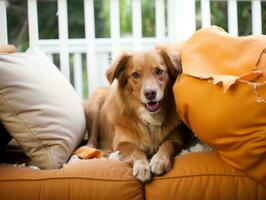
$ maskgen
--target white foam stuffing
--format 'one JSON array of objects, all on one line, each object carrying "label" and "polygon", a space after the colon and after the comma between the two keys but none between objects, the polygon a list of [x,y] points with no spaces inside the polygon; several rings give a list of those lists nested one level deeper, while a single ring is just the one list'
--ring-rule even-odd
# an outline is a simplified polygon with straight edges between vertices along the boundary
[{"label": "white foam stuffing", "polygon": [[118,151],[114,151],[116,152],[112,152],[109,156],[108,159],[119,160],[120,160],[120,152]]},{"label": "white foam stuffing", "polygon": [[41,169],[37,166],[33,165],[29,165],[29,166],[25,164],[27,163],[22,163],[20,164],[15,164],[12,166],[19,167],[27,167],[34,170],[39,170]]},{"label": "white foam stuffing", "polygon": [[31,166],[28,167],[31,169],[36,170],[40,170],[40,168],[36,166],[31,165]]},{"label": "white foam stuffing", "polygon": [[183,155],[191,153],[200,152],[209,152],[213,151],[213,149],[207,145],[206,144],[202,144],[198,143],[197,144],[187,149],[180,151],[182,152],[178,155]]},{"label": "white foam stuffing", "polygon": [[[99,159],[106,159],[119,160],[120,158],[120,152],[118,151],[114,151],[116,152],[112,152],[109,156],[108,158],[103,157]],[[64,163],[64,166],[70,164],[74,163],[80,160],[82,160],[76,155],[72,155],[69,160],[65,165]],[[92,158],[95,159],[97,158]]]},{"label": "white foam stuffing", "polygon": [[82,160],[76,155],[72,155],[67,163],[63,165],[70,164],[71,164],[76,162],[80,160]]}]

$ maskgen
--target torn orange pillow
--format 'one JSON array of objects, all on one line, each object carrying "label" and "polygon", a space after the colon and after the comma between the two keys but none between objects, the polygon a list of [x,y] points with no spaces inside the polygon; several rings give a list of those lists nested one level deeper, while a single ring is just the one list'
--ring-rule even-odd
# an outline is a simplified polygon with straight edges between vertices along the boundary
[{"label": "torn orange pillow", "polygon": [[74,153],[75,156],[76,154],[79,158],[84,159],[100,158],[103,157],[103,152],[101,150],[86,146],[82,146],[78,148]]},{"label": "torn orange pillow", "polygon": [[183,69],[183,73],[177,80],[173,88],[178,112],[183,121],[188,125],[201,140],[212,147],[217,150],[221,157],[225,162],[263,184],[266,185],[266,94],[266,36],[257,36],[237,37],[229,35],[223,29],[213,26],[198,31],[189,39],[184,43],[181,49],[181,57]]}]

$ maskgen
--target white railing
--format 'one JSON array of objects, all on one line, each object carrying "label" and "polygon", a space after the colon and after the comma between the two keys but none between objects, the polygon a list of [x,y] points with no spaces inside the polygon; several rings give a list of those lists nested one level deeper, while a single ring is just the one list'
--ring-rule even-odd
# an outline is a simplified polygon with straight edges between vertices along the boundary
[{"label": "white railing", "polygon": [[[85,38],[77,39],[69,39],[68,34],[68,23],[67,0],[57,0],[58,6],[58,17],[59,39],[39,39],[38,23],[37,0],[27,0],[28,5],[29,41],[30,45],[38,46],[52,59],[54,54],[59,54],[60,62],[60,68],[65,77],[69,79],[70,75],[69,56],[73,53],[74,67],[74,86],[78,93],[83,97],[82,62],[82,54],[86,54],[86,61],[89,95],[93,92],[96,87],[106,85],[104,73],[110,62],[110,55],[114,57],[115,51],[120,45],[132,50],[148,49],[155,45],[155,44],[177,40],[183,40],[191,36],[196,29],[196,19],[195,2],[200,1],[201,9],[201,27],[206,27],[211,25],[211,19],[210,0],[167,0],[167,5],[165,5],[166,0],[155,0],[155,23],[156,33],[154,38],[142,38],[142,29],[141,0],[132,0],[132,38],[121,38],[120,34],[119,9],[119,0],[110,0],[110,21],[111,37],[103,39],[101,38],[95,38],[94,4],[94,0],[83,0],[84,4]],[[262,34],[262,29],[261,0],[250,0],[252,11],[252,34]],[[238,35],[237,0],[227,0],[228,14],[228,32],[233,35]],[[8,44],[8,36],[6,10],[7,0],[0,0],[0,44]],[[165,8],[167,8],[167,19],[168,27],[166,27],[165,17]],[[166,36],[166,28],[168,33]]]}]

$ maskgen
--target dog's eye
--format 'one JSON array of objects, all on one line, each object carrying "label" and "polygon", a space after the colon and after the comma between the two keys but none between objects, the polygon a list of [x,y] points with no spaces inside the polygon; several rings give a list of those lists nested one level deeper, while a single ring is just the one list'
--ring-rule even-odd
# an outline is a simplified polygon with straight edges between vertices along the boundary
[{"label": "dog's eye", "polygon": [[162,75],[164,71],[162,69],[158,68],[155,69],[155,74],[159,76],[160,75]]},{"label": "dog's eye", "polygon": [[138,79],[140,76],[141,75],[137,72],[133,72],[132,75],[132,76],[134,79]]}]

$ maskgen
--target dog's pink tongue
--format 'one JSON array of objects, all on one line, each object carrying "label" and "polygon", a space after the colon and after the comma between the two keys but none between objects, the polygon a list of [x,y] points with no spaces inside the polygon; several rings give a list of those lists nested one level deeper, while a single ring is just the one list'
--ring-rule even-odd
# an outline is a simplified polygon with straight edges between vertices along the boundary
[{"label": "dog's pink tongue", "polygon": [[149,102],[151,103],[147,103],[146,106],[147,110],[151,112],[157,112],[155,111],[159,110],[160,107],[158,102]]}]

